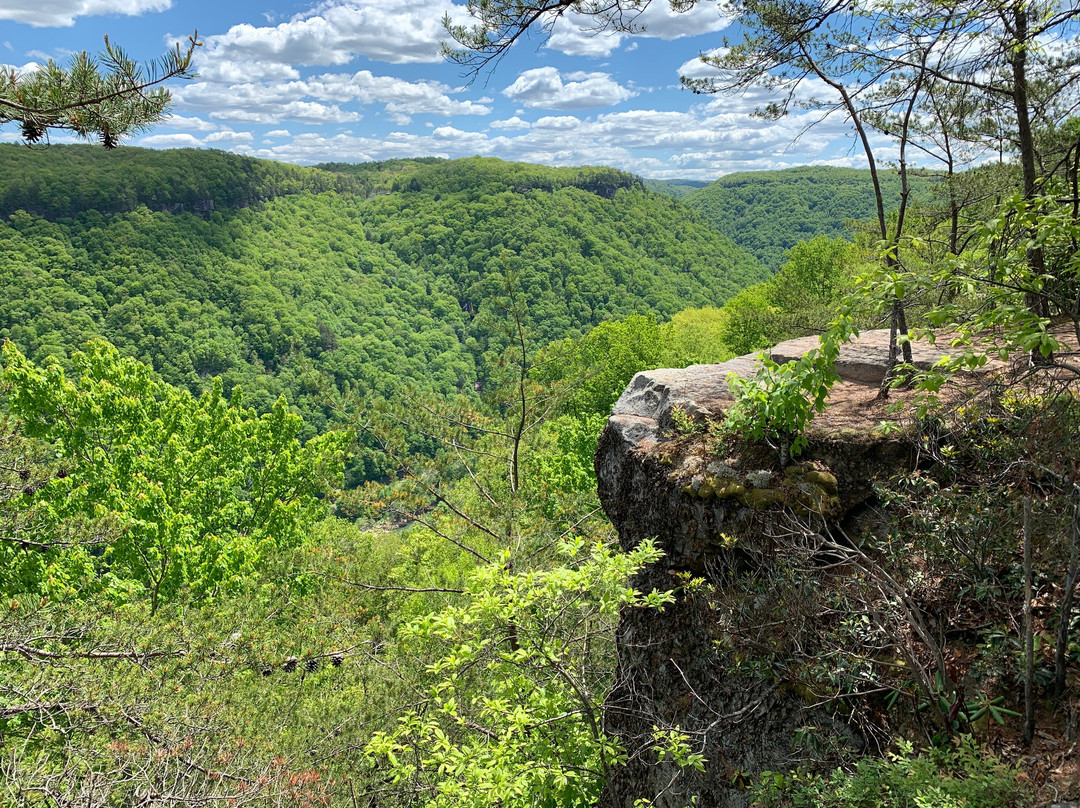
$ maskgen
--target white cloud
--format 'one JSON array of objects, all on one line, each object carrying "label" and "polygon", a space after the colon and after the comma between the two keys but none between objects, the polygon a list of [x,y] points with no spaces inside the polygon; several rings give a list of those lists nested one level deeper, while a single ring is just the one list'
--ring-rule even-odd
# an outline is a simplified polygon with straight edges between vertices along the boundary
[{"label": "white cloud", "polygon": [[[678,74],[680,77],[697,78],[714,78],[720,76],[720,71],[716,68],[703,62],[700,55],[683,63],[678,69]],[[726,48],[717,48],[706,52],[707,56],[722,56],[730,49]]]},{"label": "white cloud", "polygon": [[363,116],[358,113],[343,110],[338,106],[305,101],[293,101],[280,105],[274,105],[260,109],[239,107],[209,112],[211,118],[253,124],[271,125],[284,120],[324,124],[354,122],[362,120]]},{"label": "white cloud", "polygon": [[621,22],[632,28],[632,33],[613,30],[598,30],[597,18],[570,12],[554,21],[546,47],[574,56],[604,57],[611,55],[629,35],[670,40],[724,30],[731,22],[721,14],[717,3],[698,3],[691,10],[680,13],[672,11],[668,2],[657,1],[649,4],[646,9],[635,17],[627,17]]},{"label": "white cloud", "polygon": [[[567,15],[564,20],[555,25],[545,47],[555,50],[567,55],[598,58],[608,56],[616,50],[627,35],[621,32],[601,32],[585,27],[579,27],[571,21],[571,15]],[[587,25],[587,21],[582,21],[582,25]]]},{"label": "white cloud", "polygon": [[266,137],[271,138],[283,138],[292,136],[289,130],[283,129],[274,129],[266,133]]},{"label": "white cloud", "polygon": [[0,70],[6,73],[13,71],[18,75],[26,76],[35,72],[41,69],[43,65],[41,63],[32,61],[19,66],[4,64],[0,63]]},{"label": "white cloud", "polygon": [[620,85],[605,73],[572,73],[567,76],[568,81],[564,82],[558,70],[553,67],[542,67],[525,71],[509,86],[502,91],[504,95],[529,107],[567,110],[584,109],[614,105],[634,96],[635,92]]},{"label": "white cloud", "polygon": [[138,15],[147,12],[158,12],[166,10],[171,7],[171,0],[48,0],[44,3],[39,0],[5,0],[0,6],[0,20],[8,20],[36,27],[68,27],[73,26],[77,17],[107,14],[114,15]]},{"label": "white cloud", "polygon": [[242,143],[251,142],[255,139],[250,132],[236,132],[229,129],[209,134],[203,140],[204,144],[219,143]]},{"label": "white cloud", "polygon": [[183,116],[175,114],[170,114],[163,119],[159,125],[171,128],[182,129],[193,131],[213,131],[219,127],[212,122],[206,121],[196,116]]},{"label": "white cloud", "polygon": [[363,105],[382,104],[390,119],[404,126],[414,115],[429,114],[444,118],[460,115],[489,115],[492,110],[491,106],[471,100],[461,100],[450,97],[454,91],[437,81],[409,81],[391,76],[378,76],[364,69],[353,74],[328,73],[301,80],[221,84],[203,81],[178,87],[173,91],[177,108],[188,110],[205,110],[210,118],[271,124],[288,120],[336,123],[360,120],[360,114],[345,107],[352,103]]},{"label": "white cloud", "polygon": [[286,22],[270,27],[258,27],[248,24],[235,25],[224,34],[206,38],[205,58],[210,61],[217,59],[298,65],[321,65],[344,64],[359,56],[396,64],[440,61],[439,44],[446,36],[441,24],[442,14],[456,12],[459,17],[465,11],[446,0],[348,0],[344,2],[325,3]]},{"label": "white cloud", "polygon": [[581,130],[585,123],[582,119],[571,116],[546,116],[537,120],[533,125],[532,129],[537,132],[544,131],[560,131]]},{"label": "white cloud", "polygon": [[198,59],[196,67],[200,81],[214,83],[239,83],[272,80],[292,80],[301,78],[299,71],[291,65],[278,62],[250,61],[239,61],[231,59],[210,57]]},{"label": "white cloud", "polygon": [[450,88],[438,82],[430,81],[412,82],[392,76],[377,76],[364,69],[352,75],[344,74],[326,74],[309,79],[303,83],[308,95],[319,100],[354,101],[362,104],[385,103],[387,111],[404,115],[433,114],[442,116],[461,115],[488,115],[492,111],[489,106],[469,100],[460,101],[449,98]]},{"label": "white cloud", "polygon": [[666,41],[707,33],[715,33],[728,27],[731,21],[722,14],[719,4],[700,2],[690,10],[682,13],[672,11],[669,4],[665,2],[652,2],[636,20],[634,24],[641,27],[641,36],[656,37]]},{"label": "white cloud", "polygon": [[190,134],[186,133],[172,134],[152,135],[144,137],[139,140],[137,145],[154,148],[183,148],[200,147],[203,145],[202,141]]},{"label": "white cloud", "polygon": [[511,118],[492,122],[488,128],[499,130],[520,130],[530,128],[531,124],[515,115]]}]

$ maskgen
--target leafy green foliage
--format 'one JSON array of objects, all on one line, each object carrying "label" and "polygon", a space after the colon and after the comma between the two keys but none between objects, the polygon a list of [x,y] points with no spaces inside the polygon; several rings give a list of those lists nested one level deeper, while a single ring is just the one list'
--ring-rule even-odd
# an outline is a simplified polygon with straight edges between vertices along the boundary
[{"label": "leafy green foliage", "polygon": [[597,668],[593,660],[610,652],[611,627],[621,605],[660,607],[671,599],[670,593],[639,593],[625,587],[625,580],[643,565],[657,561],[662,554],[648,541],[628,554],[614,554],[600,545],[587,549],[581,541],[561,543],[562,564],[547,570],[512,570],[509,557],[478,568],[470,577],[464,602],[414,621],[403,630],[404,647],[424,650],[426,693],[424,705],[404,712],[393,729],[374,734],[367,751],[382,763],[388,781],[420,797],[427,806],[530,806],[541,804],[588,807],[597,800],[608,768],[618,762],[621,752],[600,729],[600,705],[612,672]]},{"label": "leafy green foliage", "polygon": [[786,334],[781,321],[781,312],[773,302],[769,284],[763,283],[745,289],[725,304],[722,310],[724,316],[720,326],[720,338],[725,346],[735,355],[743,355],[770,347],[782,341]]},{"label": "leafy green foliage", "polygon": [[885,759],[865,758],[857,762],[852,773],[839,769],[826,776],[787,774],[765,772],[755,790],[753,805],[762,808],[862,808],[867,805],[876,808],[1015,808],[1026,804],[1027,792],[1018,782],[1013,771],[989,757],[969,738],[960,738],[954,748],[931,748],[917,755],[909,742],[900,741],[896,752],[889,753]]},{"label": "leafy green foliage", "polygon": [[796,244],[786,254],[786,260],[779,272],[770,282],[773,304],[787,310],[807,309],[814,304],[827,307],[834,303],[851,287],[852,267],[857,264],[859,252],[855,246],[843,239],[819,236]]},{"label": "leafy green foliage", "polygon": [[960,370],[983,366],[990,358],[1006,359],[1024,353],[1047,360],[1063,346],[1051,329],[1053,315],[1075,316],[1075,301],[1080,285],[1080,259],[1076,250],[1080,229],[1071,206],[1049,195],[1028,199],[1015,195],[1003,201],[991,218],[977,228],[969,250],[924,272],[913,271],[904,278],[916,296],[926,286],[938,294],[938,301],[926,307],[923,317],[932,326],[952,333],[952,346],[965,349],[919,379],[930,405],[947,376]]},{"label": "leafy green foliage", "polygon": [[150,369],[103,342],[93,342],[73,357],[79,379],[73,382],[56,363],[41,369],[28,360],[10,343],[4,344],[2,378],[12,413],[22,420],[27,435],[51,442],[67,467],[31,495],[55,526],[70,519],[109,517],[118,527],[118,536],[100,553],[78,546],[26,555],[18,552],[3,561],[22,570],[18,578],[5,577],[5,588],[57,596],[82,596],[100,589],[121,600],[147,593],[154,607],[188,587],[197,599],[237,588],[252,576],[266,553],[296,546],[323,509],[317,494],[339,479],[347,435],[331,432],[300,445],[301,420],[280,400],[262,417],[242,407],[238,390],[229,401],[222,397],[220,382],[197,399],[160,381]]},{"label": "leafy green foliage", "polygon": [[787,339],[823,331],[834,317],[839,303],[854,288],[856,272],[862,268],[865,252],[843,239],[818,236],[791,249],[781,270],[769,281],[746,288],[724,305],[719,322],[718,338],[734,355],[742,355],[774,345]]},{"label": "leafy green foliage", "polygon": [[712,364],[726,361],[736,354],[726,339],[724,329],[728,318],[723,308],[705,307],[685,310],[674,315],[670,322],[667,351],[664,360],[666,365],[672,367],[683,367],[694,364]]},{"label": "leafy green foliage", "polygon": [[[875,218],[876,212],[869,171],[825,166],[807,166],[777,171],[738,172],[724,176],[702,189],[691,192],[684,197],[687,205],[701,212],[715,227],[772,269],[779,269],[785,253],[800,243],[821,236],[851,238],[850,223]],[[900,179],[895,173],[881,175],[886,209],[895,209],[899,203]],[[915,176],[911,177],[914,198],[928,199],[940,179],[937,175]]]},{"label": "leafy green foliage", "polygon": [[582,492],[595,490],[596,481],[593,463],[599,436],[607,421],[608,413],[600,412],[579,416],[563,415],[548,421],[541,427],[539,441],[549,443],[538,452],[538,475],[552,492]]},{"label": "leafy green foliage", "polygon": [[723,427],[728,431],[753,440],[765,441],[778,451],[781,465],[785,465],[790,457],[798,456],[808,445],[804,432],[814,415],[824,410],[826,399],[832,386],[839,378],[834,366],[841,343],[847,341],[853,330],[849,316],[841,316],[821,338],[819,347],[806,352],[800,359],[779,365],[763,354],[759,369],[753,377],[744,379],[736,374],[729,374],[729,385],[736,402],[728,409]]},{"label": "leafy green foliage", "polygon": [[538,378],[550,386],[561,383],[568,386],[559,410],[579,417],[594,414],[608,413],[635,373],[645,369],[660,366],[671,349],[670,327],[658,324],[654,316],[634,315],[623,320],[601,323],[579,339],[568,339],[548,346],[538,360]]},{"label": "leafy green foliage", "polygon": [[155,211],[207,213],[220,208],[240,208],[285,195],[334,191],[346,194],[369,194],[373,184],[359,178],[246,157],[218,150],[182,149],[160,151],[129,147],[108,151],[88,146],[51,146],[47,152],[0,144],[0,169],[7,179],[0,189],[0,214],[5,218],[19,210],[53,221],[95,211],[104,214],[127,213],[142,206]]},{"label": "leafy green foliage", "polygon": [[[63,364],[84,341],[99,335],[154,368],[170,383],[198,394],[209,386],[208,377],[221,376],[225,396],[238,384],[255,410],[266,412],[283,393],[306,420],[308,438],[336,416],[322,401],[326,386],[389,397],[404,379],[442,395],[488,389],[492,364],[509,343],[498,323],[503,314],[497,299],[508,277],[518,277],[530,341],[541,344],[583,333],[607,319],[638,314],[666,318],[690,306],[716,305],[765,274],[763,269],[676,201],[644,192],[632,177],[609,169],[550,169],[485,159],[407,162],[347,175],[277,166],[208,152],[125,152],[90,175],[125,205],[158,194],[170,204],[219,197],[227,204],[206,214],[151,212],[145,208],[109,216],[86,208],[106,206],[92,182],[69,179],[80,171],[45,169],[38,155],[0,149],[13,186],[78,214],[55,223],[18,211],[0,226],[0,337],[9,337],[35,362],[55,355]],[[376,195],[307,193],[358,183]],[[86,160],[84,153],[56,149],[57,163]],[[356,475],[376,478],[382,470],[362,467]],[[133,179],[146,173],[145,188]],[[118,192],[130,180],[135,190]]]},{"label": "leafy green foliage", "polygon": [[668,180],[644,179],[645,187],[649,190],[682,199],[690,193],[708,185],[708,181],[682,179]]}]

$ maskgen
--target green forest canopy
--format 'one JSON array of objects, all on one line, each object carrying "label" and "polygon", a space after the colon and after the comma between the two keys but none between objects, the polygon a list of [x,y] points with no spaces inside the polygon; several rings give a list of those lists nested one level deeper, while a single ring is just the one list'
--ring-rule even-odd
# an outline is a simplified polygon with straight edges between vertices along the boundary
[{"label": "green forest canopy", "polygon": [[[876,216],[870,170],[823,166],[805,166],[776,171],[739,172],[724,176],[703,188],[685,193],[682,200],[706,217],[717,229],[774,271],[780,268],[786,252],[800,242],[822,235],[851,238],[850,222],[870,220]],[[886,210],[895,210],[899,204],[900,180],[896,172],[880,173]],[[914,174],[910,179],[915,201],[929,201],[940,175]]]},{"label": "green forest canopy", "polygon": [[[716,305],[767,275],[765,269],[678,201],[645,191],[633,176],[607,168],[553,169],[490,159],[400,161],[338,173],[287,166],[214,152],[52,147],[45,162],[39,151],[0,147],[0,168],[19,181],[7,189],[5,211],[22,192],[50,201],[35,212],[14,211],[0,225],[0,338],[11,338],[30,359],[65,358],[92,337],[103,337],[131,356],[153,365],[166,381],[199,393],[213,376],[222,376],[226,394],[240,383],[248,403],[263,413],[283,393],[317,432],[329,417],[316,403],[312,371],[362,393],[387,393],[404,379],[443,393],[484,386],[489,361],[506,345],[505,312],[494,302],[511,280],[526,308],[525,327],[535,345],[583,333],[604,320],[639,313],[668,318],[685,308]],[[94,209],[114,197],[132,210],[109,214]],[[212,200],[201,215],[191,212],[191,200]]]}]

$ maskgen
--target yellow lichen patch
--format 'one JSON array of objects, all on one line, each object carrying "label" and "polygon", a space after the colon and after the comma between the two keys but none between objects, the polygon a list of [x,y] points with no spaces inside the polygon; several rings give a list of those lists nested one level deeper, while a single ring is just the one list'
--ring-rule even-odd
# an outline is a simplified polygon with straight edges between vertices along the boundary
[{"label": "yellow lichen patch", "polygon": [[741,499],[746,505],[757,510],[763,510],[770,507],[787,504],[785,493],[782,489],[760,488],[762,489],[753,489],[745,492]]},{"label": "yellow lichen patch", "polygon": [[834,496],[838,494],[838,486],[837,479],[833,474],[824,471],[810,470],[802,475],[803,480],[824,490],[830,495]]},{"label": "yellow lichen patch", "polygon": [[746,493],[746,487],[739,483],[732,481],[725,485],[717,491],[718,498],[742,498]]}]

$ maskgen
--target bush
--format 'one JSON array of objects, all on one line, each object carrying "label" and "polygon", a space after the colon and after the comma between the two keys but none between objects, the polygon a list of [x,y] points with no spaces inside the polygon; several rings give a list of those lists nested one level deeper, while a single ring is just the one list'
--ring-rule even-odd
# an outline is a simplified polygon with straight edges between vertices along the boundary
[{"label": "bush", "polygon": [[932,748],[916,755],[910,742],[900,741],[897,752],[888,754],[884,759],[868,758],[860,760],[851,772],[839,768],[825,775],[765,772],[754,789],[751,804],[759,808],[1007,808],[1024,805],[1027,794],[1016,778],[1015,771],[989,756],[969,737],[957,739],[953,748]]}]

